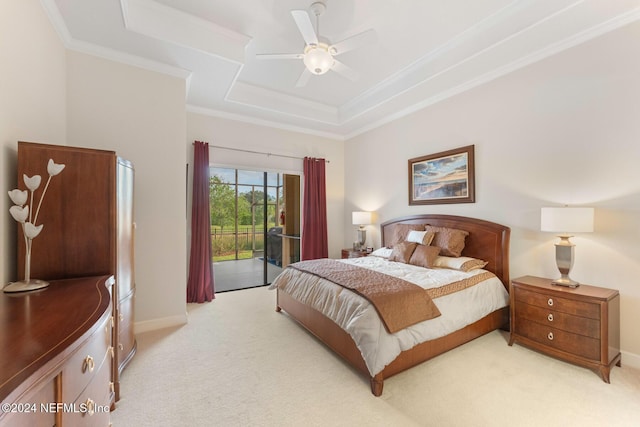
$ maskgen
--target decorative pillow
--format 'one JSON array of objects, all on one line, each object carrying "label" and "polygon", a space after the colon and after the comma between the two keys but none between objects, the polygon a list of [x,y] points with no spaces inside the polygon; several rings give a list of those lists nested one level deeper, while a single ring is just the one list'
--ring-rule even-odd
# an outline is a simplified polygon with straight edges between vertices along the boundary
[{"label": "decorative pillow", "polygon": [[404,263],[408,263],[418,243],[404,241],[406,242],[399,243],[394,246],[392,252],[388,259],[391,261],[395,261]]},{"label": "decorative pillow", "polygon": [[393,248],[396,244],[401,243],[405,241],[408,234],[410,230],[425,231],[425,228],[423,224],[397,224],[393,226],[390,238],[387,242],[387,247]]},{"label": "decorative pillow", "polygon": [[430,245],[436,233],[432,232],[424,231],[410,230],[407,235],[406,241],[418,243],[420,245]]},{"label": "decorative pillow", "polygon": [[464,272],[468,272],[473,270],[480,269],[486,266],[487,262],[479,259],[468,257],[456,257],[438,256],[435,260],[433,264],[434,267],[438,267],[459,270]]},{"label": "decorative pillow", "polygon": [[420,266],[426,268],[432,268],[437,258],[441,248],[434,246],[422,245],[418,244],[409,260],[409,264]]},{"label": "decorative pillow", "polygon": [[375,256],[383,258],[389,258],[393,250],[390,248],[383,247],[373,251],[370,255],[371,256]]},{"label": "decorative pillow", "polygon": [[428,231],[435,232],[435,236],[431,244],[440,247],[441,249],[440,255],[447,256],[459,257],[464,249],[466,236],[470,234],[467,231],[451,228],[426,225],[424,230]]}]

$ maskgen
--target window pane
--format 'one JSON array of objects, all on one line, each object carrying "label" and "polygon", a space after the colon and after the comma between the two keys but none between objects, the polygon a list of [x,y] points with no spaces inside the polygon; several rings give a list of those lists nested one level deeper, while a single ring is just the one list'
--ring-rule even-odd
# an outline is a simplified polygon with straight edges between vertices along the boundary
[{"label": "window pane", "polygon": [[212,177],[217,176],[221,182],[232,184],[235,183],[235,169],[222,168],[216,167],[212,167],[210,170],[210,176]]},{"label": "window pane", "polygon": [[242,170],[238,170],[238,184],[258,185],[262,186],[264,181],[263,176],[263,172],[253,171]]},{"label": "window pane", "polygon": [[267,174],[267,185],[276,187],[274,186],[282,185],[282,181],[281,174],[279,173],[270,172],[268,173]]}]

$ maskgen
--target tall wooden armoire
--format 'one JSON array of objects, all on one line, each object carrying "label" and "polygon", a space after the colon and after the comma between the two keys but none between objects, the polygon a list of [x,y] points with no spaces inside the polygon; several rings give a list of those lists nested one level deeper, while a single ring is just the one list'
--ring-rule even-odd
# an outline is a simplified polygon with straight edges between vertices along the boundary
[{"label": "tall wooden armoire", "polygon": [[[22,174],[29,176],[40,175],[43,181],[35,194],[34,209],[38,203],[48,178],[47,166],[49,159],[66,166],[62,172],[51,179],[41,206],[36,225],[44,225],[39,235],[32,241],[31,278],[49,280],[110,274],[117,280],[112,293],[113,326],[113,343],[112,378],[116,401],[120,397],[119,382],[120,374],[135,353],[136,345],[133,328],[135,288],[134,273],[134,227],[133,204],[134,170],[131,163],[118,157],[116,153],[111,151],[23,142],[18,142],[18,189],[26,189]],[[25,245],[22,231],[18,232],[18,267],[19,279],[23,279],[24,271]]]}]

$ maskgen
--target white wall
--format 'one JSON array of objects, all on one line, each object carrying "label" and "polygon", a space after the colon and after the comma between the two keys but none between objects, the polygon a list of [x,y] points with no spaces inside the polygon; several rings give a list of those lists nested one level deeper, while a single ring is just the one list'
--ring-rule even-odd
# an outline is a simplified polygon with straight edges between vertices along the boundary
[{"label": "white wall", "polygon": [[[307,156],[327,159],[326,172],[327,212],[329,257],[340,257],[340,250],[343,244],[344,180],[344,142],[236,121],[193,113],[187,113],[187,148],[190,154],[190,164],[193,160],[193,142],[197,140],[207,142],[211,145],[284,155],[302,158]],[[302,175],[302,160],[212,148],[210,148],[210,163],[254,170],[280,171]]]},{"label": "white wall", "polygon": [[135,234],[136,332],[186,322],[186,226],[185,211],[186,189],[186,153],[184,142],[186,132],[185,89],[184,80],[76,52],[71,51],[67,53],[68,145],[112,150],[133,163],[136,171],[134,196],[136,229]]},{"label": "white wall", "polygon": [[0,288],[17,277],[16,258],[17,233],[15,223],[8,212],[11,202],[6,193],[17,186],[17,140],[64,144],[66,131],[65,90],[65,65],[64,48],[38,1],[34,0],[0,1],[0,246]]},{"label": "white wall", "polygon": [[[636,329],[640,322],[640,288],[637,283],[640,272],[640,134],[640,23],[634,23],[499,79],[347,141],[345,151],[346,175],[344,224],[349,224],[347,213],[356,208],[377,210],[379,223],[398,216],[422,213],[447,213],[482,218],[511,226],[511,278],[528,274],[549,277],[558,276],[554,258],[554,234],[539,232],[541,207],[565,204],[596,207],[595,233],[575,236],[576,260],[571,276],[578,281],[620,290],[621,296],[621,337],[624,362],[640,367],[640,337]],[[408,206],[408,159],[475,143],[476,204]],[[371,230],[379,246],[379,234],[372,225]],[[350,241],[345,235],[344,245]]]}]

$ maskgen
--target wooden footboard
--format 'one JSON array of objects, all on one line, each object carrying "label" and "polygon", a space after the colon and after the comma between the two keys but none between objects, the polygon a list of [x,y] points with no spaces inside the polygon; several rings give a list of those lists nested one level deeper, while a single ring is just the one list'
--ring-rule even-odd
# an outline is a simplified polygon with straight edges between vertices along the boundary
[{"label": "wooden footboard", "polygon": [[315,309],[301,303],[285,293],[278,290],[276,311],[284,310],[294,319],[356,369],[370,378],[371,392],[376,396],[381,396],[383,389],[384,379],[410,368],[489,332],[508,325],[509,308],[505,307],[492,313],[463,329],[438,339],[425,342],[399,354],[397,358],[378,374],[372,378],[359,351],[350,335],[334,322]]}]

